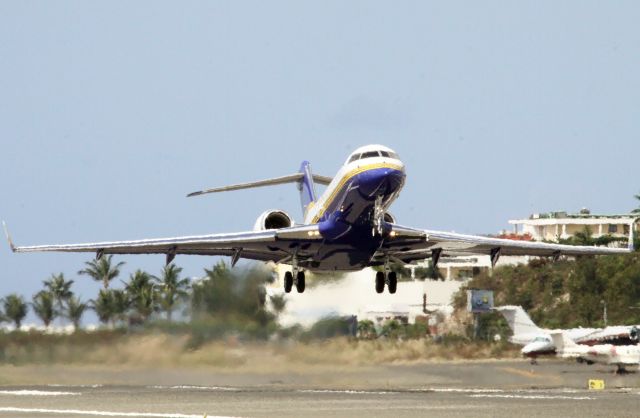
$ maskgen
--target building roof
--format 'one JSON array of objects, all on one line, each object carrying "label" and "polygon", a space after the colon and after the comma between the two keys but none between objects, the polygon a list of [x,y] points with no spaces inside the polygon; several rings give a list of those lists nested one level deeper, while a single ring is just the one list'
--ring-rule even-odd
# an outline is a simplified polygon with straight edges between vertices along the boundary
[{"label": "building roof", "polygon": [[592,214],[586,210],[579,213],[568,213],[564,211],[541,213],[537,213],[530,215],[528,219],[510,220],[507,222],[510,224],[535,224],[539,225],[560,223],[583,224],[612,223],[630,223],[640,219],[640,214],[610,214],[606,215],[602,214]]}]

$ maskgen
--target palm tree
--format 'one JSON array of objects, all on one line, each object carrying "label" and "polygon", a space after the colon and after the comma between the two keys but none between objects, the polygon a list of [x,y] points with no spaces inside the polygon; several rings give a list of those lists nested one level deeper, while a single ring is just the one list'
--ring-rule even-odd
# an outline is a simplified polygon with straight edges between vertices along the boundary
[{"label": "palm tree", "polygon": [[17,330],[20,328],[22,321],[25,317],[28,311],[28,306],[23,297],[16,294],[11,294],[3,299],[3,303],[5,315],[9,320],[13,321]]},{"label": "palm tree", "polygon": [[160,304],[162,308],[166,313],[168,322],[172,320],[172,314],[175,307],[179,300],[188,298],[189,280],[185,278],[181,279],[179,278],[182,268],[178,267],[173,264],[169,264],[163,268],[162,272],[160,277],[153,276],[153,279],[157,284],[160,290],[159,291]]},{"label": "palm tree", "polygon": [[125,284],[125,290],[129,298],[131,305],[138,315],[138,317],[144,322],[156,309],[156,299],[154,287],[152,280],[152,276],[141,270],[137,270],[132,274],[131,274],[129,282]]},{"label": "palm tree", "polygon": [[98,318],[103,324],[107,324],[114,321],[114,307],[112,291],[105,289],[100,289],[100,290],[96,299],[91,301],[92,309],[95,311]]},{"label": "palm tree", "polygon": [[127,313],[131,304],[130,296],[123,290],[119,289],[111,290],[112,298],[112,305],[114,320],[118,320],[124,324],[127,318]]},{"label": "palm tree", "polygon": [[45,287],[53,298],[58,309],[57,315],[60,316],[64,315],[63,308],[63,303],[69,299],[73,294],[71,287],[74,281],[72,280],[66,281],[62,272],[57,275],[53,274],[49,280],[43,281]]},{"label": "palm tree", "polygon": [[72,322],[74,327],[74,331],[78,329],[81,319],[84,313],[88,307],[87,303],[80,302],[80,299],[72,295],[67,302],[67,307],[68,317]]},{"label": "palm tree", "polygon": [[78,272],[78,274],[91,276],[94,280],[103,282],[104,289],[108,289],[110,281],[117,277],[120,273],[120,268],[126,263],[120,262],[113,266],[112,265],[112,254],[107,256],[103,256],[98,260],[93,260],[89,262],[85,262],[86,267]]},{"label": "palm tree", "polygon": [[54,298],[53,294],[49,291],[44,290],[39,292],[33,296],[33,301],[31,304],[35,313],[42,321],[47,328],[57,315],[54,306]]},{"label": "palm tree", "polygon": [[[640,213],[640,208],[637,208],[631,211],[633,212],[630,212],[636,214]],[[633,196],[635,197],[635,198],[640,201],[640,194],[637,194]]]}]

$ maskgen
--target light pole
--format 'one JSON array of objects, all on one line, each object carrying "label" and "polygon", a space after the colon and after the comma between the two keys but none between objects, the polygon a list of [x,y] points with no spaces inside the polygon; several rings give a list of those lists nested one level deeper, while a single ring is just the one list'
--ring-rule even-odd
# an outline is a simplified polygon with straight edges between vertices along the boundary
[{"label": "light pole", "polygon": [[605,301],[603,300],[600,301],[600,302],[603,306],[603,319],[604,325],[606,328],[607,324],[607,305]]}]

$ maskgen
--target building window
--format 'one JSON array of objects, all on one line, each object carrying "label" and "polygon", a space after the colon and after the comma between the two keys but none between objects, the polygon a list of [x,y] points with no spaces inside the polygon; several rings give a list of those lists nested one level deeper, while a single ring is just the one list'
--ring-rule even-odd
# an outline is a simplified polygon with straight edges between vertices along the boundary
[{"label": "building window", "polygon": [[611,233],[617,233],[618,231],[618,225],[612,224],[611,223],[608,227],[608,232]]},{"label": "building window", "polygon": [[625,235],[629,235],[630,231],[630,226],[628,224],[624,224],[623,227],[623,232]]}]

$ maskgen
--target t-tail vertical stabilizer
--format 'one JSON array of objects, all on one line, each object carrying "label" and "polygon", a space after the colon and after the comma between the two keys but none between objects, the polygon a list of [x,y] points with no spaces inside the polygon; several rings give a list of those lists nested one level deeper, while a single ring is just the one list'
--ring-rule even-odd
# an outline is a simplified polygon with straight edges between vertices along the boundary
[{"label": "t-tail vertical stabilizer", "polygon": [[545,332],[535,324],[521,306],[501,306],[493,308],[500,312],[505,318],[514,335],[525,334],[541,333]]},{"label": "t-tail vertical stabilizer", "polygon": [[298,182],[298,188],[300,195],[303,216],[305,216],[309,208],[312,207],[317,199],[317,195],[316,195],[313,175],[311,169],[311,164],[307,161],[302,161],[299,172],[302,176]]}]

